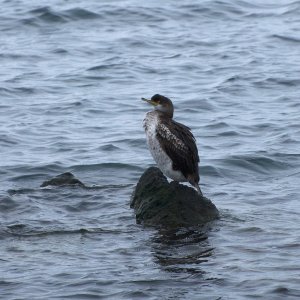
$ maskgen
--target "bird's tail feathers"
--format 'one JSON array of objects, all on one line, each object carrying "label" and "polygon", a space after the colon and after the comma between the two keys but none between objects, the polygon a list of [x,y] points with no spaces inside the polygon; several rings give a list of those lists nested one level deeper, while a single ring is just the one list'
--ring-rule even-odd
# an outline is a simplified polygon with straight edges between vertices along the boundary
[{"label": "bird's tail feathers", "polygon": [[203,196],[203,194],[198,183],[194,181],[189,181],[190,184],[195,187],[197,191],[200,196]]},{"label": "bird's tail feathers", "polygon": [[203,196],[203,194],[201,190],[199,185],[197,183],[194,185],[197,191],[200,196]]}]

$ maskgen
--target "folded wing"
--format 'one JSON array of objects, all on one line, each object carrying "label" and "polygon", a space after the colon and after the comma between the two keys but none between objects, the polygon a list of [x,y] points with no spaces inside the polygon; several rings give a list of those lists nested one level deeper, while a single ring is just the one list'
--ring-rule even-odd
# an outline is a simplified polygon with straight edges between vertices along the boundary
[{"label": "folded wing", "polygon": [[198,166],[199,160],[198,151],[193,134],[191,133],[190,128],[186,126],[171,119],[166,119],[158,124],[156,132],[159,141],[162,147],[167,154],[173,162],[173,169],[181,171],[186,178],[191,177],[197,182],[199,181],[199,175]]}]

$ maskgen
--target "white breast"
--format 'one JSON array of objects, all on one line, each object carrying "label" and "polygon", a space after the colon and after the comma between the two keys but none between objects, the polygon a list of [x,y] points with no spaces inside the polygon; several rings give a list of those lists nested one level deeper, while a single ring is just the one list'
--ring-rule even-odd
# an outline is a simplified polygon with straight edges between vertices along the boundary
[{"label": "white breast", "polygon": [[187,181],[186,179],[180,171],[174,171],[172,167],[172,162],[168,155],[162,149],[158,140],[156,136],[156,128],[159,120],[158,115],[156,111],[152,111],[147,113],[143,123],[145,130],[147,138],[147,143],[152,156],[160,169],[166,176],[176,181],[181,181],[179,182]]}]

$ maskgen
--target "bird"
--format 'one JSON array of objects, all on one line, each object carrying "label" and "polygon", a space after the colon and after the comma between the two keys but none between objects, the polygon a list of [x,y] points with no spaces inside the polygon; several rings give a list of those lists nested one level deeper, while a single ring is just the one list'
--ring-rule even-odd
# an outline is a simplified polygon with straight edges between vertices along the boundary
[{"label": "bird", "polygon": [[168,98],[159,94],[156,94],[150,98],[152,99],[140,98],[144,101],[154,106],[154,110],[147,112],[143,124],[145,130],[148,146],[151,154],[160,170],[168,177],[177,182],[189,182],[197,191],[199,195],[203,195],[199,185],[199,171],[198,167],[199,159],[198,150],[195,138],[192,133],[190,128],[185,125],[178,122],[173,119],[174,111],[174,107],[172,101]]}]

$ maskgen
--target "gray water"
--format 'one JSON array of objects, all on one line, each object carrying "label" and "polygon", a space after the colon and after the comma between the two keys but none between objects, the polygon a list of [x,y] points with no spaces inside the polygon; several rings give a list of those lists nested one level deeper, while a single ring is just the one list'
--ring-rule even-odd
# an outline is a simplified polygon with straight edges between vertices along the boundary
[{"label": "gray water", "polygon": [[[1,157],[0,180],[0,299],[295,299],[300,297],[300,239],[299,232],[300,126],[299,121],[300,99],[300,1],[211,1],[95,1],[33,1],[11,0],[0,2],[0,149]],[[129,207],[130,196],[142,172],[154,163],[146,146],[142,123],[145,114],[150,108],[139,99],[156,93],[170,97],[175,105],[175,119],[191,127],[196,138],[201,159],[200,170],[202,191],[220,209],[221,219],[205,227],[179,228],[171,231],[137,225],[133,211]],[[90,188],[71,187],[39,188],[43,181],[69,170]]]}]

